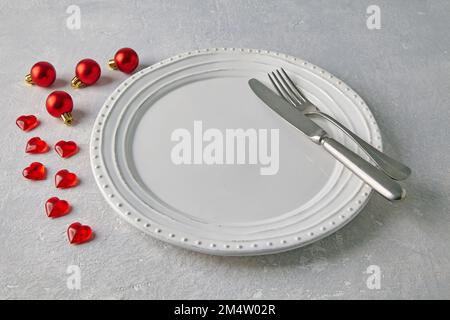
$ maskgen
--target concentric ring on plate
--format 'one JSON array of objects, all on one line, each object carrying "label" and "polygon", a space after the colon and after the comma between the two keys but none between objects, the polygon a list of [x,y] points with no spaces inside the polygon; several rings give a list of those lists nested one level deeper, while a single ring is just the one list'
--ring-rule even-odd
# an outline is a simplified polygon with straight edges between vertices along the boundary
[{"label": "concentric ring on plate", "polygon": [[[203,210],[197,193],[191,193],[192,199],[185,199],[180,202],[169,193],[177,175],[168,172],[168,180],[154,172],[146,178],[146,182],[139,181],[146,163],[134,158],[134,154],[144,154],[146,160],[151,159],[156,170],[163,172],[169,167],[153,154],[165,149],[171,140],[166,139],[171,122],[186,125],[190,116],[204,116],[211,124],[240,122],[245,125],[254,124],[254,116],[261,122],[273,126],[272,118],[260,116],[260,109],[239,109],[231,107],[231,111],[213,106],[214,112],[225,113],[218,117],[205,108],[195,109],[195,103],[180,103],[176,107],[170,97],[179,97],[185,89],[194,96],[207,83],[215,81],[220,85],[223,78],[226,85],[253,77],[264,78],[266,72],[282,66],[298,79],[309,98],[323,110],[334,115],[361,136],[381,147],[381,138],[377,126],[369,109],[356,93],[339,80],[320,68],[296,58],[266,51],[245,49],[208,49],[184,54],[165,60],[134,75],[121,84],[106,101],[96,120],[91,141],[91,160],[96,180],[107,201],[129,222],[156,237],[171,243],[206,253],[226,255],[242,255],[272,253],[304,245],[320,238],[336,230],[350,220],[366,204],[372,190],[339,164],[333,162],[332,169],[327,171],[322,190],[310,198],[301,194],[307,201],[296,207],[291,204],[295,202],[295,194],[286,195],[289,210],[285,210],[283,201],[278,208],[261,209],[261,220],[257,213],[258,204],[248,204],[240,198],[239,206],[248,207],[248,211],[223,203],[239,213],[228,219],[226,210],[215,216],[206,209],[203,215],[196,215],[196,206],[199,202],[199,212]],[[264,196],[261,201],[266,207],[278,202],[266,198],[270,192],[256,184],[256,189]],[[156,135],[161,132],[162,142],[145,137],[139,139],[140,131]],[[187,177],[204,181],[208,175],[200,170]],[[337,138],[348,143],[341,133],[322,123]],[[147,145],[135,141],[149,139],[149,151],[141,152]],[[206,180],[222,191],[227,190],[213,180]],[[204,188],[198,187],[209,195],[208,202],[215,194]],[[185,196],[175,188],[172,193],[181,198]],[[244,119],[227,118],[227,112]],[[219,85],[208,85],[208,89],[214,91]],[[222,90],[215,94],[211,93],[211,97],[222,96]],[[286,177],[288,185],[295,187],[294,182]],[[295,134],[289,132],[290,138],[297,139]],[[242,181],[253,181],[245,175]],[[312,150],[321,159],[320,151]],[[179,112],[184,119],[176,119]],[[310,149],[310,143],[301,146]],[[240,218],[248,214],[251,219]],[[269,214],[278,210],[275,216]],[[222,178],[227,175],[221,172]]]}]

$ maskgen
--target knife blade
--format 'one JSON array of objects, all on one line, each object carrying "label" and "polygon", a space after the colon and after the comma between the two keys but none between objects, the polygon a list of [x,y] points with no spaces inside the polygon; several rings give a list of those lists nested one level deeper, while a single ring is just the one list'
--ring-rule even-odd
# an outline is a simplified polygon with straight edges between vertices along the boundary
[{"label": "knife blade", "polygon": [[400,200],[404,198],[406,193],[402,186],[381,171],[352,151],[337,141],[327,135],[326,131],[324,130],[300,111],[295,108],[284,99],[278,95],[257,79],[250,79],[248,83],[253,92],[268,106],[286,121],[295,127],[310,138],[315,143],[323,146],[325,150],[380,194],[388,200]]},{"label": "knife blade", "polygon": [[292,107],[285,99],[278,95],[257,79],[250,79],[248,83],[250,87],[257,96],[268,106],[277,113],[285,120],[309,137],[313,141],[319,145],[322,138],[327,135],[326,131],[319,126],[305,115],[302,111]]}]

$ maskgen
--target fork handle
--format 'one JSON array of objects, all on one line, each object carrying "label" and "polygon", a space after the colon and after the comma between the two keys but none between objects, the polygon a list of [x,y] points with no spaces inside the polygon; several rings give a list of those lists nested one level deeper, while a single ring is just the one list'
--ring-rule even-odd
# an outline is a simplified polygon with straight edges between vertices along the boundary
[{"label": "fork handle", "polygon": [[325,136],[321,139],[321,143],[326,150],[345,166],[385,198],[391,201],[403,199],[406,195],[405,191],[399,183],[393,180],[381,171],[352,151],[340,143],[333,139]]},{"label": "fork handle", "polygon": [[383,153],[365,141],[348,129],[341,123],[331,116],[322,112],[315,112],[311,114],[319,115],[330,122],[340,129],[356,143],[360,146],[365,153],[377,164],[379,168],[383,170],[387,175],[396,180],[403,180],[407,178],[411,173],[411,169],[405,165]]}]

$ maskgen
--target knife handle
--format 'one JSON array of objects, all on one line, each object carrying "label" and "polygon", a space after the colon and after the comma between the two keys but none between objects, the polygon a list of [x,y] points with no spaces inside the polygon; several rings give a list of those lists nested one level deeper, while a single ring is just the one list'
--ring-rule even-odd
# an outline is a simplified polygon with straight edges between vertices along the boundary
[{"label": "knife handle", "polygon": [[392,178],[396,180],[405,180],[411,173],[411,169],[405,165],[394,159],[390,157],[386,154],[380,151],[365,141],[348,129],[342,124],[332,117],[322,112],[313,113],[319,115],[340,129],[356,143],[360,146],[363,151],[388,175]]},{"label": "knife handle", "polygon": [[391,201],[404,199],[406,193],[400,184],[393,180],[381,171],[355,153],[353,152],[343,145],[330,137],[323,137],[321,143],[326,150],[345,166],[385,198]]}]

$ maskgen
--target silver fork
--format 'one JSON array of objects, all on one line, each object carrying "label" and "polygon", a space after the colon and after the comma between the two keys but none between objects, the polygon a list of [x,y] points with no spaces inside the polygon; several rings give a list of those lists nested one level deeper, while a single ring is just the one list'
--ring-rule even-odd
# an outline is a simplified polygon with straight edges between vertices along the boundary
[{"label": "silver fork", "polygon": [[307,115],[315,115],[320,116],[334,125],[342,131],[356,143],[374,162],[377,166],[389,176],[396,180],[405,180],[411,173],[411,169],[405,165],[390,157],[363,140],[330,115],[322,112],[313,103],[308,100],[283,69],[281,67],[281,71],[277,70],[268,74],[270,80],[277,91],[280,95],[296,108],[300,110]]}]

